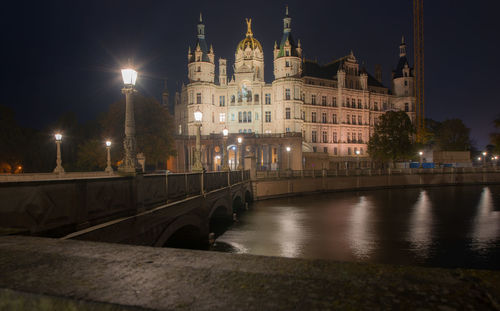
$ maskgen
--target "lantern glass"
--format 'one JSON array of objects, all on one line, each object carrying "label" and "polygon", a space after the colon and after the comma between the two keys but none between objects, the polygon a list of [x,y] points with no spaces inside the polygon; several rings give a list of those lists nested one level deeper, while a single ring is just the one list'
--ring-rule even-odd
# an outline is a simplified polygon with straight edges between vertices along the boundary
[{"label": "lantern glass", "polygon": [[286,149],[287,152],[290,152],[291,151],[291,147],[287,146]]},{"label": "lantern glass", "polygon": [[111,146],[112,142],[110,141],[106,141],[106,146],[109,147]]},{"label": "lantern glass", "polygon": [[194,112],[194,115],[195,121],[200,122],[202,121],[202,112],[198,110]]},{"label": "lantern glass", "polygon": [[228,136],[228,129],[226,128],[223,129],[223,134],[224,136]]},{"label": "lantern glass", "polygon": [[56,141],[61,141],[62,139],[62,134],[58,133],[56,133],[55,136]]},{"label": "lantern glass", "polygon": [[237,140],[240,145],[242,142],[242,137],[238,137]]},{"label": "lantern glass", "polygon": [[128,68],[126,69],[121,69],[123,81],[126,86],[133,86],[136,84],[137,76],[137,71],[133,70],[135,69]]}]

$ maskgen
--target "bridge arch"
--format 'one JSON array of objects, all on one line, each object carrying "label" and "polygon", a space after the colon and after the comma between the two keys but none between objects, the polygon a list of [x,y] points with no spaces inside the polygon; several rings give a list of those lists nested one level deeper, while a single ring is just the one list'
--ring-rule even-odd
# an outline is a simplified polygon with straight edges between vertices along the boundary
[{"label": "bridge arch", "polygon": [[198,249],[204,245],[207,241],[208,235],[206,223],[200,217],[193,215],[187,215],[179,218],[167,226],[158,239],[154,246],[167,247],[183,248],[194,249]]}]

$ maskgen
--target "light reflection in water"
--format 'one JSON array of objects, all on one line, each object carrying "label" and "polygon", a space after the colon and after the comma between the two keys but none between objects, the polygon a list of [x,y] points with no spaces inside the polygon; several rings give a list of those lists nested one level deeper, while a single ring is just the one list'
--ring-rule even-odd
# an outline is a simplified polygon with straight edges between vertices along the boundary
[{"label": "light reflection in water", "polygon": [[494,207],[492,195],[489,187],[484,187],[477,207],[477,213],[473,223],[472,242],[471,248],[477,251],[486,251],[490,243],[495,241],[499,234],[498,231],[500,219],[499,211],[494,211]]},{"label": "light reflection in water", "polygon": [[349,243],[354,255],[358,259],[364,259],[368,258],[375,247],[375,243],[373,240],[374,235],[370,226],[370,220],[372,216],[372,204],[365,196],[361,196],[358,203],[353,206],[350,218],[349,239]]},{"label": "light reflection in water", "polygon": [[299,216],[297,212],[288,208],[280,216],[278,220],[279,226],[279,230],[277,233],[277,242],[279,243],[280,251],[280,255],[284,257],[297,257],[302,244],[304,232],[303,228],[299,225]]},{"label": "light reflection in water", "polygon": [[409,236],[409,240],[413,247],[413,250],[416,256],[426,259],[429,254],[429,250],[432,240],[432,226],[433,222],[432,213],[432,205],[426,190],[422,190],[417,201],[413,207],[413,208],[410,220]]}]

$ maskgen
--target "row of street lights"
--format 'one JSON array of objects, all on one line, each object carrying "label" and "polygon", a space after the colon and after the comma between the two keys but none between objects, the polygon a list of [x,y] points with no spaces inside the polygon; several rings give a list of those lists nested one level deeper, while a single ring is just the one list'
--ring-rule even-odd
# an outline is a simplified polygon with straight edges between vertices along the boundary
[{"label": "row of street lights", "polygon": [[[486,162],[487,156],[488,155],[486,151],[482,152],[483,157],[479,156],[477,159],[478,161],[482,161],[483,162],[483,166],[486,166]],[[491,161],[496,161],[496,164],[498,164],[498,161],[499,157],[497,156],[492,156],[491,159]]]},{"label": "row of street lights", "polygon": [[[62,141],[62,137],[63,137],[61,133],[57,133],[53,136],[55,136],[56,145],[57,149],[56,162],[56,166],[54,170],[53,171],[54,173],[61,174],[65,173],[65,171],[62,165],[61,150],[60,146]],[[112,143],[111,141],[107,140],[105,143],[106,148],[107,152],[107,165],[105,169],[105,172],[109,173],[113,173],[113,169],[111,165],[111,160],[110,151]]]}]

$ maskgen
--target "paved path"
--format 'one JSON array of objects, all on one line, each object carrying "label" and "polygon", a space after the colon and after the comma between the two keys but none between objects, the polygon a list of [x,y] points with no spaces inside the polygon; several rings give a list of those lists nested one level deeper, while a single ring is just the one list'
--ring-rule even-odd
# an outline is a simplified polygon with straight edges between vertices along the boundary
[{"label": "paved path", "polygon": [[73,308],[80,310],[255,310],[325,310],[329,309],[366,310],[400,309],[405,310],[500,310],[500,271],[456,270],[339,262],[320,260],[293,259],[172,249],[168,249],[43,238],[5,236],[0,238],[0,310],[65,310]]}]

